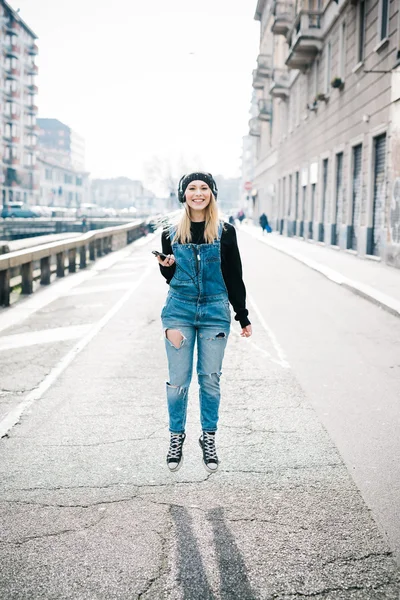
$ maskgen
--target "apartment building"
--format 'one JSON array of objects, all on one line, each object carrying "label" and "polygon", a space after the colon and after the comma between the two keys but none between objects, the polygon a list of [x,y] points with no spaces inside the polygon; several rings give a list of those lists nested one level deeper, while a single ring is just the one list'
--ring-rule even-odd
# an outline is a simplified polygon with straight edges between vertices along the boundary
[{"label": "apartment building", "polygon": [[39,138],[38,142],[41,149],[49,155],[55,157],[58,163],[63,164],[79,171],[85,169],[85,142],[83,137],[69,127],[69,126],[54,118],[38,118],[37,123],[39,130]]},{"label": "apartment building", "polygon": [[[400,5],[399,0],[258,0],[255,17],[260,23],[260,48],[253,79],[258,101],[258,129],[254,186],[256,193],[256,215],[265,212],[282,234],[293,235],[368,257],[385,260],[389,264],[400,267]],[[250,121],[250,132],[256,129]]]},{"label": "apartment building", "polygon": [[0,140],[2,163],[0,174],[0,185],[3,205],[9,201],[20,201],[36,205],[39,192],[39,178],[36,160],[36,148],[37,134],[36,119],[37,109],[35,98],[38,90],[35,81],[38,70],[35,60],[38,53],[37,37],[7,2],[0,0],[0,37],[1,43],[0,66],[0,74],[2,97],[0,101]]}]

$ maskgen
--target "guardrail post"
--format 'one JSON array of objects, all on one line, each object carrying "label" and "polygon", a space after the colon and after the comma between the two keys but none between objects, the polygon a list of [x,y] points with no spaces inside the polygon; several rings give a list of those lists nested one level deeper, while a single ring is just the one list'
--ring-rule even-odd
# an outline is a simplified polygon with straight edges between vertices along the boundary
[{"label": "guardrail post", "polygon": [[97,257],[101,257],[103,253],[103,238],[99,238],[97,241]]},{"label": "guardrail post", "polygon": [[10,273],[8,269],[0,271],[0,305],[8,307],[10,304]]},{"label": "guardrail post", "polygon": [[51,275],[50,260],[50,256],[46,257],[44,257],[40,259],[41,278],[40,281],[41,285],[49,285],[51,281],[50,279]]},{"label": "guardrail post", "polygon": [[80,255],[80,269],[86,268],[87,264],[86,257],[87,249],[86,245],[82,245],[84,246],[81,246],[79,251]]},{"label": "guardrail post", "polygon": [[108,237],[104,238],[104,253],[107,254],[111,252],[111,237]]},{"label": "guardrail post", "polygon": [[95,254],[95,241],[91,241],[89,245],[89,256],[91,261],[94,261],[96,257]]},{"label": "guardrail post", "polygon": [[76,271],[76,248],[70,248],[68,252],[68,269],[70,273],[75,273]]},{"label": "guardrail post", "polygon": [[22,290],[22,294],[27,295],[32,294],[33,290],[33,263],[32,261],[21,265]]},{"label": "guardrail post", "polygon": [[56,254],[56,262],[57,264],[56,269],[56,273],[57,277],[64,277],[65,275],[65,252],[63,251]]}]

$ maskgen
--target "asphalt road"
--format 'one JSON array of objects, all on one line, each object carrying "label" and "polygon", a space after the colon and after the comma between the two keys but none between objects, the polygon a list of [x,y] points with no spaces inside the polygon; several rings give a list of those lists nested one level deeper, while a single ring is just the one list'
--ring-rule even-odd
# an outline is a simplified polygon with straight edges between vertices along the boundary
[{"label": "asphalt road", "polygon": [[0,429],[18,421],[0,441],[0,597],[6,599],[224,599],[285,599],[308,597],[369,600],[399,598],[399,572],[393,552],[399,548],[398,515],[399,500],[398,427],[399,354],[395,347],[400,331],[400,321],[244,234],[240,238],[254,334],[250,340],[241,340],[237,323],[233,324],[222,377],[223,395],[218,443],[221,465],[219,473],[209,477],[200,463],[197,387],[192,385],[184,466],[175,476],[166,471],[165,458],[168,440],[164,387],[167,373],[159,315],[167,290],[149,250],[160,245],[156,238],[100,260],[88,273],[70,276],[15,307],[6,315],[11,327],[5,328],[4,312],[0,314]]}]

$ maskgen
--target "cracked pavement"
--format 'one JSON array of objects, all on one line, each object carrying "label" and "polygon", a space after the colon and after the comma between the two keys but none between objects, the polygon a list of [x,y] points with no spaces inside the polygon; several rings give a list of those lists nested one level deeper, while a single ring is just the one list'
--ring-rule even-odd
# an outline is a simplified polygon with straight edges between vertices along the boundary
[{"label": "cracked pavement", "polygon": [[[220,426],[217,441],[221,464],[218,474],[209,475],[204,470],[197,441],[199,430],[197,383],[191,384],[184,466],[175,474],[168,473],[165,463],[168,438],[165,398],[166,362],[159,314],[167,289],[155,269],[121,309],[0,442],[0,597],[9,600],[120,600],[134,599],[197,600],[202,599],[285,600],[305,597],[332,600],[399,600],[400,583],[394,554],[293,370],[267,359],[257,346],[276,357],[276,350],[253,312],[254,345],[231,334],[223,370]],[[1,364],[14,367],[6,386],[8,403],[35,386],[59,357],[74,345],[72,341],[15,350],[0,358]],[[64,301],[69,323],[81,323],[70,299],[61,298],[6,334],[59,325]],[[138,268],[132,262],[132,278],[151,258],[147,247],[132,250],[132,256],[143,260]],[[79,296],[79,305],[99,302],[99,296]],[[104,301],[103,312],[116,300],[113,294]],[[120,270],[122,283],[128,272]],[[23,359],[26,370],[17,369]],[[88,310],[81,317],[87,324]]]}]

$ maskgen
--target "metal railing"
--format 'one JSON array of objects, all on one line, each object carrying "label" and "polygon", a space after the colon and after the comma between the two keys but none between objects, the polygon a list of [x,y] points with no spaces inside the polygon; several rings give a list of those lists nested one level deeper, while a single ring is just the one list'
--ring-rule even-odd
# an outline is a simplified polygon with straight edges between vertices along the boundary
[{"label": "metal railing", "polygon": [[[57,277],[64,277],[66,268],[65,263],[68,258],[68,271],[73,274],[77,270],[77,257],[79,253],[79,269],[86,268],[88,259],[93,262],[98,257],[118,249],[128,244],[142,236],[144,232],[145,223],[141,221],[89,232],[75,238],[46,244],[18,251],[6,253],[0,256],[0,306],[9,306],[11,290],[20,285],[22,294],[30,294],[34,291],[33,284],[35,279],[39,278],[42,285],[50,284],[53,270]],[[33,273],[37,266],[39,273],[38,277]]]}]

